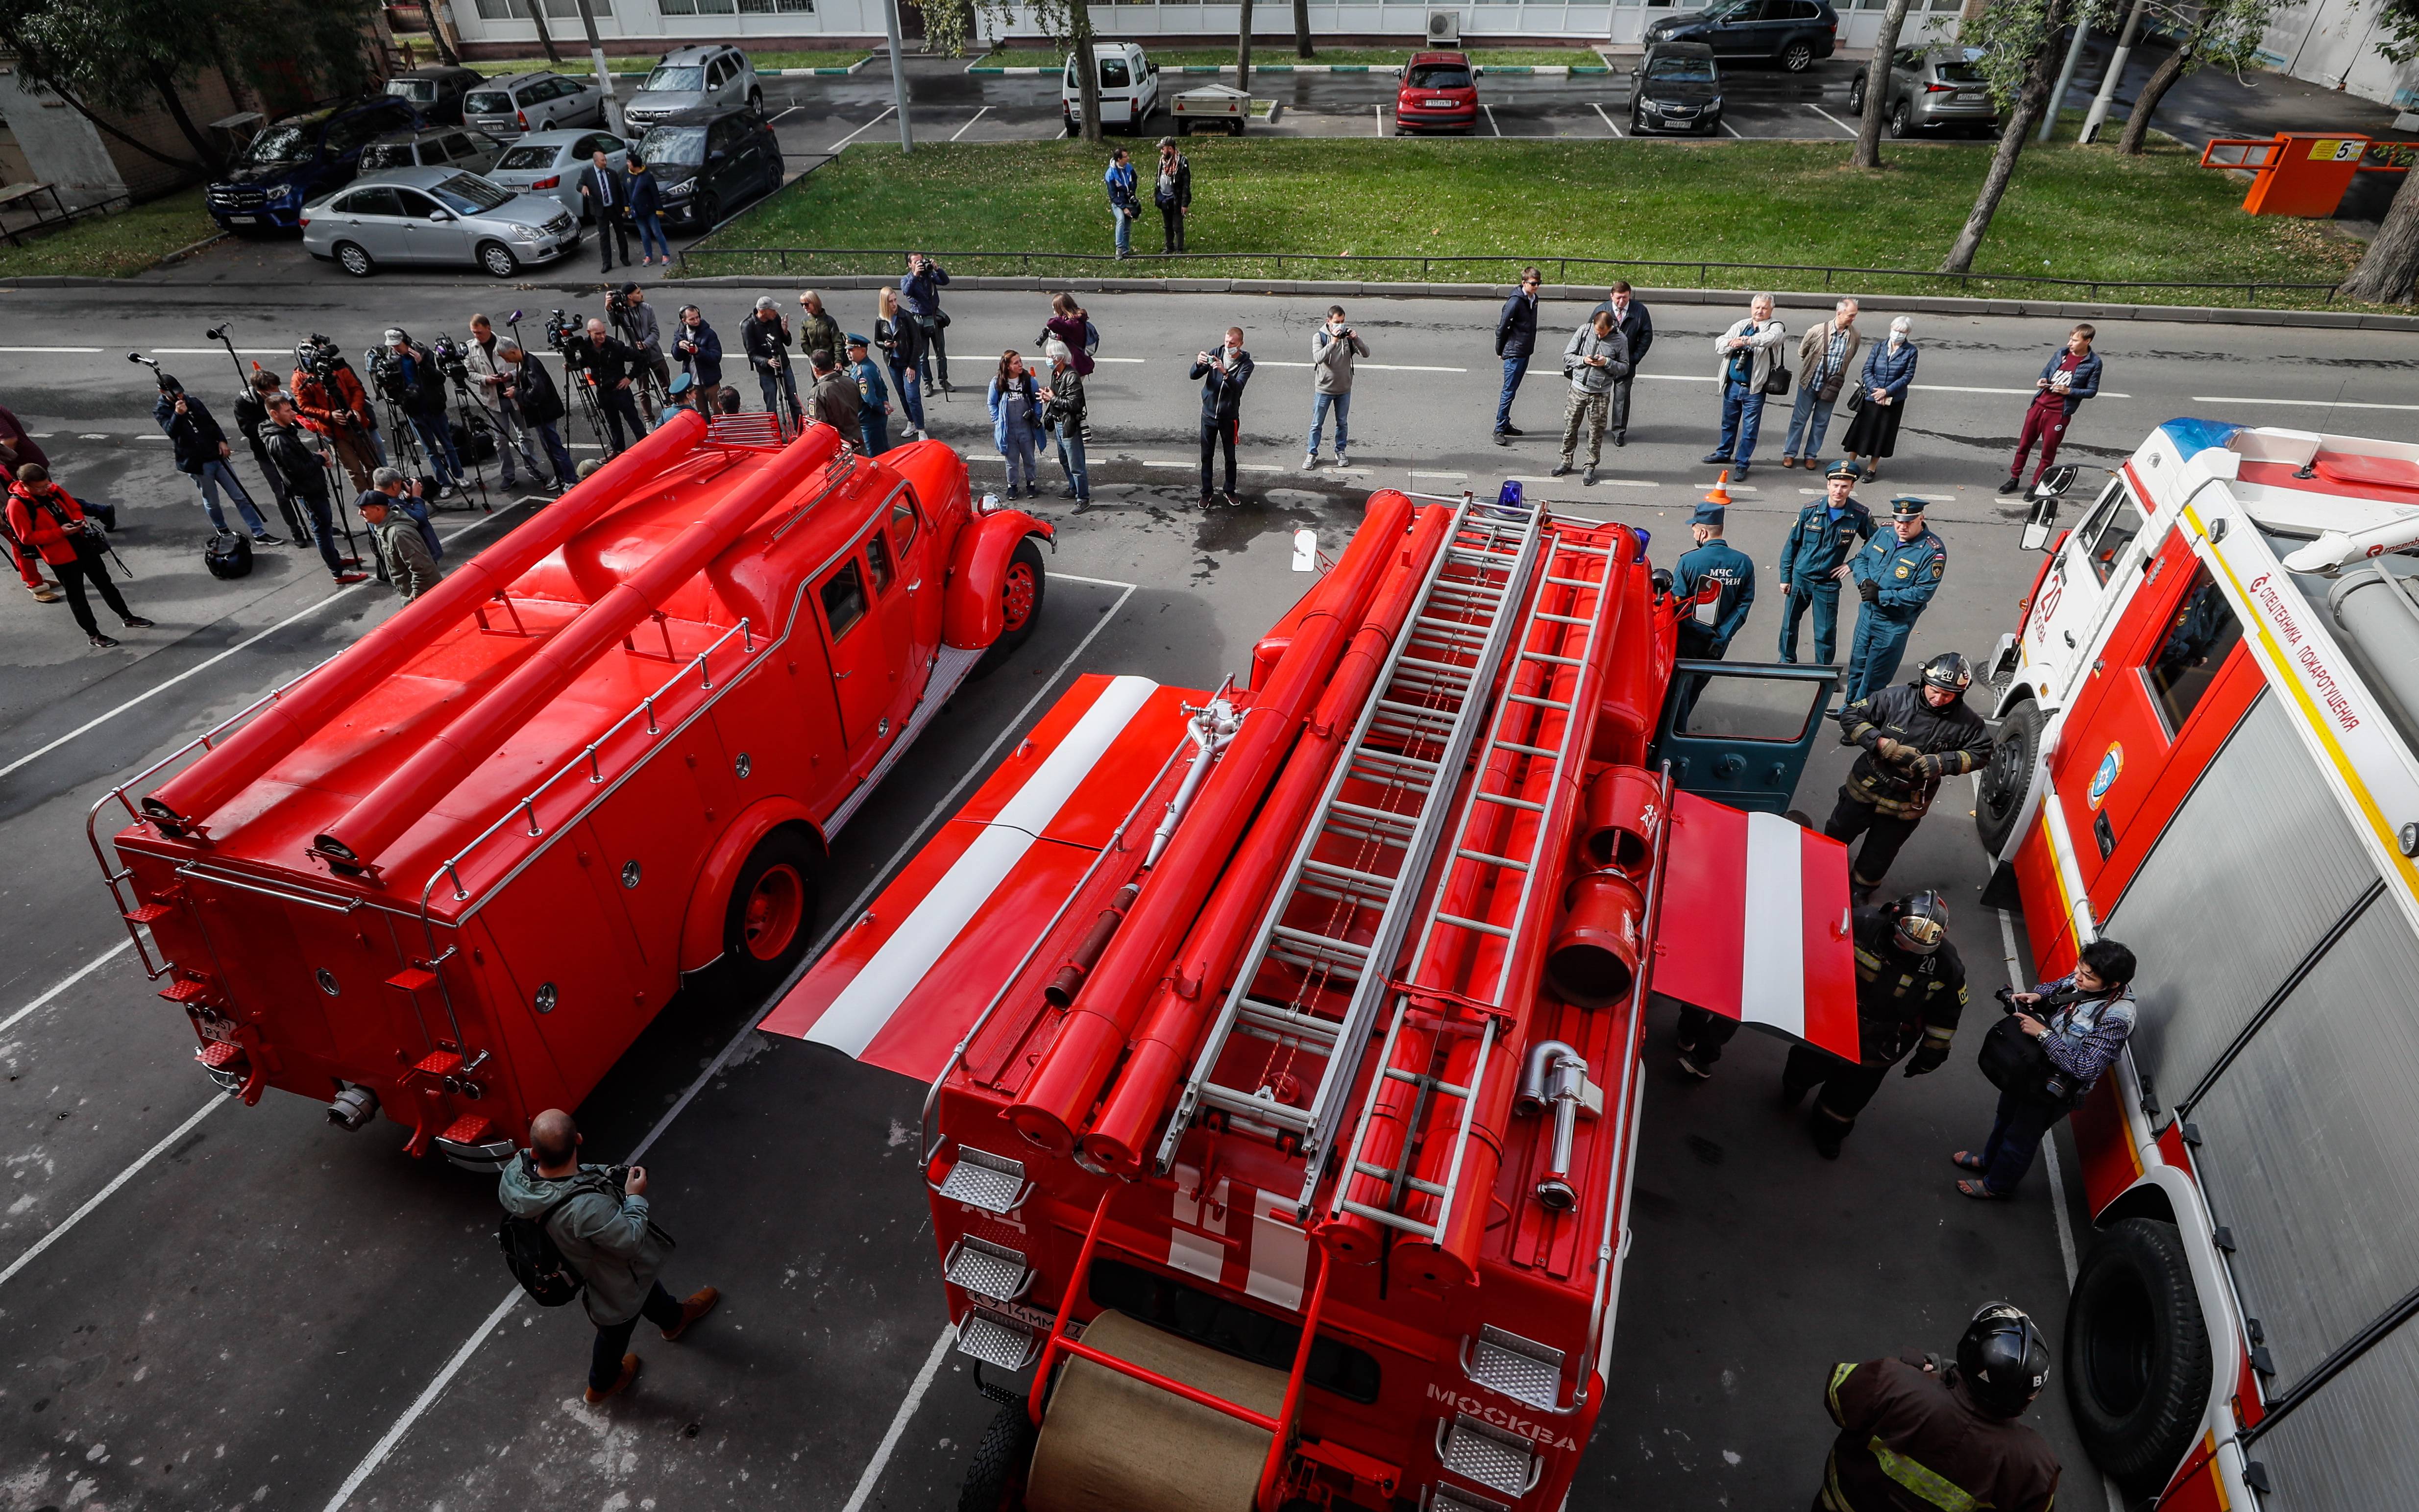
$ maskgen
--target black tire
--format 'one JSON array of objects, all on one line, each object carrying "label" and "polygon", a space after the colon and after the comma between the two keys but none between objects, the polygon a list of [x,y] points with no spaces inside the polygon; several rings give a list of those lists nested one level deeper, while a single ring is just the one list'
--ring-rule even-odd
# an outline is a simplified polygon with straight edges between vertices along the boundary
[{"label": "black tire", "polygon": [[1787,72],[1797,73],[1805,71],[1815,58],[1810,42],[1799,39],[1789,42],[1782,49],[1778,59],[1780,67]]},{"label": "black tire", "polygon": [[1192,132],[1192,121],[1188,119],[1179,120],[1177,127],[1177,135],[1181,136],[1189,136]]},{"label": "black tire", "polygon": [[1995,734],[1992,758],[1980,775],[1975,812],[1979,838],[1987,855],[1996,857],[2014,834],[2028,784],[2042,753],[2041,737],[2047,718],[2036,703],[2028,700],[2010,713]]},{"label": "black tire", "polygon": [[360,245],[347,241],[339,241],[331,250],[331,256],[341,270],[349,275],[359,278],[367,278],[377,271],[376,262]]},{"label": "black tire", "polygon": [[763,96],[761,87],[751,87],[747,97],[747,103],[750,109],[761,112],[763,106]]},{"label": "black tire", "polygon": [[973,669],[974,677],[984,677],[1011,656],[1032,635],[1043,610],[1047,579],[1040,551],[1031,537],[1021,539],[1010,560],[1003,585],[1004,620],[1002,632]]},{"label": "black tire", "polygon": [[722,202],[717,194],[708,193],[699,197],[696,203],[696,214],[701,234],[711,229],[721,222],[723,210]]},{"label": "black tire", "polygon": [[959,1512],[1003,1512],[1021,1505],[1025,1483],[1038,1434],[1027,1414],[1025,1400],[1020,1396],[1001,1408],[978,1441],[963,1481],[958,1504]]},{"label": "black tire", "polygon": [[1646,134],[1648,129],[1643,125],[1641,114],[1634,106],[1630,122],[1630,130],[1633,136]]},{"label": "black tire", "polygon": [[2132,1496],[2158,1491],[2200,1435],[2213,1371],[2211,1343],[2180,1232],[2174,1224],[2131,1217],[2106,1228],[2081,1264],[2070,1304],[2065,1333],[2065,1390],[2079,1436],[2093,1461]]},{"label": "black tire", "polygon": [[786,824],[759,840],[735,878],[725,913],[722,959],[718,964],[725,983],[752,1001],[778,989],[804,957],[810,944],[820,895],[819,875],[822,854],[809,832],[801,825]]},{"label": "black tire", "polygon": [[501,242],[491,240],[481,243],[476,252],[476,260],[483,270],[497,278],[511,278],[519,271],[520,265],[516,255]]},{"label": "black tire", "polygon": [[1905,139],[1912,131],[1910,108],[1906,101],[1902,100],[1892,106],[1889,117],[1889,134],[1894,139]]},{"label": "black tire", "polygon": [[1848,111],[1852,113],[1861,113],[1864,100],[1864,80],[1861,74],[1853,81],[1848,93],[1846,102]]}]

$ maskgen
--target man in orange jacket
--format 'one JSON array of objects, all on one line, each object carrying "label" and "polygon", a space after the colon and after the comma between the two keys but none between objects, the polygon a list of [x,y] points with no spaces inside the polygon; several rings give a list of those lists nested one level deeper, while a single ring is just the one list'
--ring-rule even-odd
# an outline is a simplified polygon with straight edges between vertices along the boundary
[{"label": "man in orange jacket", "polygon": [[29,463],[19,469],[19,481],[9,488],[7,515],[10,535],[39,552],[64,588],[75,618],[97,649],[110,649],[120,643],[100,632],[85,594],[87,581],[129,628],[149,628],[154,623],[132,613],[109,577],[99,536],[100,521],[89,518],[74,497],[50,480],[46,467]]},{"label": "man in orange jacket", "polygon": [[356,373],[328,346],[305,342],[297,347],[298,365],[291,375],[290,389],[304,425],[325,437],[358,490],[370,489],[372,472],[384,461],[376,444],[376,421],[372,403]]}]

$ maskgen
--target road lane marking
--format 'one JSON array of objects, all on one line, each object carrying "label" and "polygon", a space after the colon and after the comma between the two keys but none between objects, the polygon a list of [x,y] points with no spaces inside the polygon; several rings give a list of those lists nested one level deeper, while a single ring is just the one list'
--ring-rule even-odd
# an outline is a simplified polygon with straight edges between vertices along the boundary
[{"label": "road lane marking", "polygon": [[[2032,396],[2042,391],[2036,388],[2021,388],[1982,387],[1933,384],[1913,384],[1911,388],[1922,392],[1940,392],[2016,396]],[[2102,398],[2129,399],[2134,396],[2129,393],[2103,391],[2097,396]],[[2322,403],[2325,401],[2303,401],[2313,403]]]},{"label": "road lane marking", "polygon": [[[1465,374],[1471,370],[1464,367],[1407,364],[1389,364],[1362,362],[1354,364],[1358,371],[1392,371],[1456,374]],[[1256,367],[1309,368],[1313,366],[1312,363],[1286,360],[1256,360]],[[1109,361],[1113,359],[1096,359],[1096,361]]]},{"label": "road lane marking", "polygon": [[1624,137],[1623,133],[1618,126],[1605,111],[1600,103],[1594,103],[1593,107],[1616,138]]},{"label": "road lane marking", "polygon": [[896,106],[886,106],[880,114],[833,145],[827,151],[829,155],[836,155],[859,135],[893,114]]},{"label": "road lane marking", "polygon": [[1487,115],[1493,135],[1500,138],[1503,135],[1489,104],[1482,104],[1482,108]]},{"label": "road lane marking", "polygon": [[1859,134],[1857,131],[1849,127],[1819,107],[1809,102],[1806,107],[1839,129],[1852,138]]},{"label": "road lane marking", "polygon": [[920,1406],[957,1333],[954,1323],[943,1328],[855,1489],[841,1512],[862,1512],[909,1423]]},{"label": "road lane marking", "polygon": [[0,1020],[0,1032],[4,1032],[32,1013],[45,1006],[80,981],[132,947],[133,941],[131,936],[117,944],[54,985],[4,1020]]},{"label": "road lane marking", "polygon": [[100,354],[104,348],[92,347],[42,346],[0,346],[0,353],[20,354]]},{"label": "road lane marking", "polygon": [[787,116],[802,109],[802,105],[793,104],[768,119],[765,124],[769,126],[777,124]]},{"label": "road lane marking", "polygon": [[969,120],[959,128],[949,140],[953,142],[958,140],[993,107],[985,105],[978,109]]},{"label": "road lane marking", "polygon": [[[260,640],[309,617],[366,583],[347,585],[189,669],[167,679],[0,768],[0,779],[184,681],[254,645]],[[450,542],[499,517],[487,513],[440,536],[440,542]]]},{"label": "road lane marking", "polygon": [[1380,105],[1373,105],[1376,120],[1376,134],[1381,137],[1385,135],[1384,107]]},{"label": "road lane marking", "polygon": [[232,1100],[226,1093],[217,1093],[173,1131],[116,1176],[111,1181],[0,1272],[0,1286],[5,1284],[66,1234],[162,1153],[170,1149],[209,1114]]},{"label": "road lane marking", "polygon": [[[1140,585],[1089,578],[1082,580],[1122,589],[1117,598],[895,851],[804,959],[795,974],[772,994],[625,1158],[635,1165],[721,1070],[796,981],[862,914],[866,906],[978,776],[982,775],[1003,745],[1025,731],[1036,708],[1119,613]],[[519,1301],[522,1290],[513,1288],[354,1468],[324,1510],[338,1512],[388,1458]],[[874,1477],[926,1389],[954,1329],[948,1329],[928,1360],[868,1473]],[[862,1493],[850,1505],[862,1507]]]},{"label": "road lane marking", "polygon": [[1743,134],[1731,125],[1729,119],[1725,118],[1720,122],[1723,129],[1728,131],[1734,138],[1743,139]]},{"label": "road lane marking", "polygon": [[2419,410],[2419,404],[2403,404],[2261,397],[2192,395],[2195,403],[2273,405],[2405,411]]}]

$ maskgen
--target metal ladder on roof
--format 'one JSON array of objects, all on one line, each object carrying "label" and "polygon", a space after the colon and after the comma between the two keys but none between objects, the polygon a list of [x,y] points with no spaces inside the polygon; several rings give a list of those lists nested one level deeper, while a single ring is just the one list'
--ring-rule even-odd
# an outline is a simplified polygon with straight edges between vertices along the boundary
[{"label": "metal ladder on roof", "polygon": [[[1171,1168],[1180,1139],[1197,1118],[1213,1109],[1236,1127],[1297,1143],[1306,1164],[1299,1211],[1307,1217],[1330,1142],[1409,926],[1424,874],[1451,816],[1452,797],[1482,724],[1543,539],[1543,507],[1517,500],[1479,501],[1465,495],[1396,641],[1339,756],[1173,1111],[1156,1158],[1162,1174]],[[1220,1060],[1236,1035],[1265,1041],[1272,1052],[1251,1087],[1225,1085],[1214,1079]],[[1271,959],[1299,970],[1302,980],[1289,1002],[1270,1001],[1252,993],[1264,964]],[[1302,1057],[1318,1065],[1317,1087],[1305,1100],[1281,1095]],[[1321,989],[1330,983],[1351,984],[1344,1011],[1331,1017]],[[1356,921],[1374,909],[1379,917],[1364,941],[1347,938]],[[1314,856],[1323,840],[1333,842],[1328,859]],[[1356,864],[1332,859],[1341,850]]]},{"label": "metal ladder on roof", "polygon": [[[1534,926],[1541,877],[1551,882],[1554,858],[1543,855],[1545,804],[1519,796],[1542,761],[1551,766],[1548,791],[1585,760],[1595,720],[1576,717],[1571,701],[1550,698],[1558,668],[1579,671],[1595,659],[1604,628],[1612,548],[1558,539],[1548,550],[1543,585],[1572,589],[1569,613],[1546,610],[1542,590],[1532,601],[1518,636],[1513,663],[1535,662],[1548,670],[1538,695],[1508,691],[1497,703],[1487,738],[1474,760],[1480,776],[1463,806],[1436,896],[1446,897],[1463,868],[1495,873],[1495,887],[1517,875],[1519,897],[1509,926],[1432,909],[1424,925],[1408,980],[1416,980],[1445,932],[1463,932],[1499,938],[1506,946],[1494,953],[1491,978],[1471,980],[1451,1005],[1478,1019],[1447,1017],[1447,1028],[1480,1038],[1469,1086],[1393,1066],[1395,1043],[1423,995],[1400,993],[1367,1089],[1343,1176],[1334,1185],[1331,1217],[1350,1213],[1436,1243],[1446,1228],[1473,1122],[1475,1088],[1484,1082],[1487,1061],[1497,1050],[1501,1010],[1510,986],[1511,943]],[[1410,1128],[1421,1127],[1432,1100],[1448,1097],[1462,1104],[1453,1151],[1441,1185],[1411,1175],[1414,1140],[1406,1138],[1397,1167],[1376,1166],[1363,1159],[1374,1108],[1388,1078],[1418,1088]],[[1541,816],[1525,843],[1506,846],[1507,855],[1477,848],[1484,804]],[[1524,706],[1564,716],[1560,742],[1549,747],[1513,739],[1507,729]],[[1539,627],[1583,627],[1578,656],[1537,649]],[[1387,1182],[1390,1199],[1383,1208],[1348,1199],[1354,1174]],[[1424,1222],[1396,1211],[1412,1190],[1438,1199],[1435,1221]],[[1499,751],[1515,757],[1500,785],[1486,777]],[[1453,1037],[1445,1035],[1437,1043],[1440,1062]]]}]

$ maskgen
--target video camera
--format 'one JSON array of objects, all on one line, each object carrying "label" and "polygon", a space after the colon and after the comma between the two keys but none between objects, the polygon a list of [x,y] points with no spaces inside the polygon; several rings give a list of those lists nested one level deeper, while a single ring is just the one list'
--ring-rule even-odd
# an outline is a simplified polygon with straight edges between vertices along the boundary
[{"label": "video camera", "polygon": [[347,365],[340,350],[332,340],[322,333],[313,332],[298,345],[295,353],[298,367],[313,378],[325,381],[338,369]]},{"label": "video camera", "polygon": [[576,311],[567,312],[560,308],[550,311],[546,325],[546,338],[550,347],[560,354],[566,355],[584,333],[586,319]]},{"label": "video camera", "polygon": [[406,377],[401,356],[388,347],[381,346],[365,349],[363,365],[371,375],[374,386],[380,396],[399,404],[406,403],[412,397],[412,386]]},{"label": "video camera", "polygon": [[468,387],[469,379],[466,349],[450,336],[440,334],[430,343],[431,358],[441,374],[458,387]]}]

